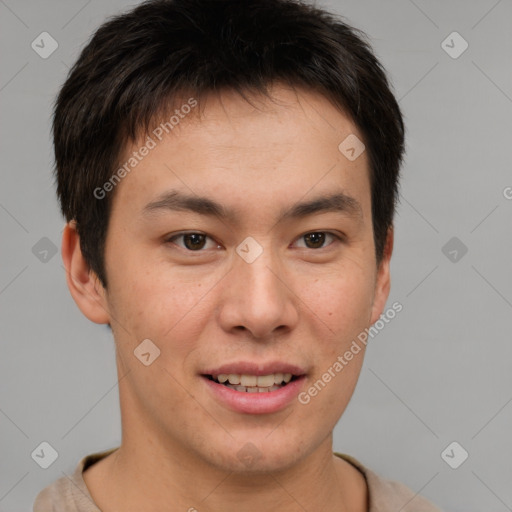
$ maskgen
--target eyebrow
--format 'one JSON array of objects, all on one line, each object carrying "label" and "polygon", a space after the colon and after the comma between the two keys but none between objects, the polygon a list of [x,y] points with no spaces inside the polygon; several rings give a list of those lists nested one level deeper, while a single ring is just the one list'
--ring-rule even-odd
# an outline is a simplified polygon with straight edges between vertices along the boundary
[{"label": "eyebrow", "polygon": [[[209,198],[195,195],[189,195],[173,190],[163,194],[154,201],[147,204],[143,209],[144,215],[168,211],[189,211],[200,215],[216,217],[222,220],[233,221],[240,215],[238,210],[229,209]],[[315,198],[311,200],[297,203],[287,209],[281,211],[276,223],[286,220],[302,218],[316,214],[332,212],[341,213],[350,217],[362,219],[362,206],[356,199],[341,192],[337,192],[332,194]]]}]

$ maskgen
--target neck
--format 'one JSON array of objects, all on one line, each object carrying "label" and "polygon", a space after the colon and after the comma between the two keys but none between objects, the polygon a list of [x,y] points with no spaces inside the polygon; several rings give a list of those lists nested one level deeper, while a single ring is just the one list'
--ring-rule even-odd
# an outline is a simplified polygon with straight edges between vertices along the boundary
[{"label": "neck", "polygon": [[[243,474],[223,471],[198,460],[194,454],[186,453],[179,447],[164,447],[157,442],[148,442],[147,431],[145,435],[125,438],[118,450],[90,468],[83,476],[96,504],[105,512],[120,510],[127,512],[149,512],[179,510],[196,512],[238,512],[242,504],[251,504],[251,510],[290,512],[300,510],[321,510],[325,512],[363,512],[367,510],[366,484],[363,476],[349,463],[332,454],[332,437],[328,438],[322,445],[309,456],[287,469],[261,474]],[[91,470],[97,466],[98,471],[94,476]],[[138,438],[146,442],[136,442]],[[86,479],[87,472],[92,477]]]},{"label": "neck", "polygon": [[[122,510],[126,512],[163,512],[179,510],[193,512],[237,512],[241,509],[261,510],[268,512],[295,512],[299,510],[321,510],[325,512],[367,512],[367,488],[364,476],[353,465],[332,454],[332,433],[309,452],[304,453],[304,447],[297,447],[294,455],[285,466],[274,456],[266,467],[262,464],[247,465],[240,470],[240,461],[232,461],[233,453],[224,458],[218,450],[190,434],[193,443],[185,444],[160,427],[158,423],[148,421],[148,411],[128,393],[124,393],[120,384],[122,439],[120,448],[88,469],[83,475],[94,501],[103,512]],[[225,446],[230,446],[233,440],[233,436],[223,441]]]}]

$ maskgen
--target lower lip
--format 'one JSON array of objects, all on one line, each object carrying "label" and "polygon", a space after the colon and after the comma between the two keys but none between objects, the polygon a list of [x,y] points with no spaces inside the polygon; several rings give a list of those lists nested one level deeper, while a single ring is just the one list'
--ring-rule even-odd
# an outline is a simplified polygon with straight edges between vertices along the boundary
[{"label": "lower lip", "polygon": [[277,390],[268,392],[256,392],[252,393],[236,391],[224,385],[211,380],[207,377],[201,376],[218,401],[229,408],[237,412],[251,414],[265,414],[277,412],[284,408],[296,398],[302,387],[305,376],[299,377]]}]

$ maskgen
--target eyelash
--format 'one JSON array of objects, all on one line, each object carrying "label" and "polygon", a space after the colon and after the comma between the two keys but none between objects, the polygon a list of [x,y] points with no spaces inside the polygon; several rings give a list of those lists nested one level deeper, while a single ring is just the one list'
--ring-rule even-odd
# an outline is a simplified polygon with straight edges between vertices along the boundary
[{"label": "eyelash", "polygon": [[[206,249],[202,248],[198,250],[194,251],[176,244],[174,242],[175,239],[183,237],[187,235],[201,235],[211,240],[213,240],[212,238],[204,233],[192,231],[188,232],[184,232],[172,235],[172,236],[166,239],[166,243],[171,243],[178,246],[181,249],[187,252],[192,253],[196,253],[205,252]],[[339,235],[329,231],[313,231],[302,234],[298,239],[298,240],[308,235],[317,234],[324,234],[332,236],[336,240],[334,241],[342,242],[344,241],[343,237]],[[318,248],[314,248],[302,247],[302,249],[310,249],[316,251],[330,247],[334,242],[332,242],[325,246]]]}]

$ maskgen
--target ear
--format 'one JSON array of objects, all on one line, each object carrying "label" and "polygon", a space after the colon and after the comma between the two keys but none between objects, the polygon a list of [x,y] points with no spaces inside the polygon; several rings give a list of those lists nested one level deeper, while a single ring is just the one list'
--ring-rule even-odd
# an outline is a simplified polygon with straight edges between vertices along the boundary
[{"label": "ear", "polygon": [[390,291],[390,261],[393,249],[394,235],[393,227],[390,227],[387,234],[386,241],[381,262],[380,263],[377,274],[374,298],[371,317],[371,324],[375,323],[379,318],[383,311]]},{"label": "ear", "polygon": [[90,268],[83,256],[80,246],[80,239],[76,229],[76,225],[75,221],[71,221],[66,224],[63,232],[62,241],[62,257],[66,273],[66,281],[71,294],[75,302],[86,317],[93,322],[101,324],[106,324],[110,322],[105,290],[97,276]]}]

